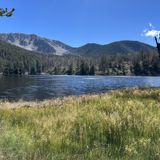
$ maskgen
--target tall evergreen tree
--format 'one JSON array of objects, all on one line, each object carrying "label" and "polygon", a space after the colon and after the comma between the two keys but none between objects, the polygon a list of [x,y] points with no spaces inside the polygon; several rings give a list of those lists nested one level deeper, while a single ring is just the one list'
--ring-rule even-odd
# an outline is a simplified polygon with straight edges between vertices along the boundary
[{"label": "tall evergreen tree", "polygon": [[95,75],[95,68],[93,64],[90,68],[89,75]]},{"label": "tall evergreen tree", "polygon": [[70,75],[74,74],[73,67],[72,63],[71,65],[70,63],[68,70],[67,69],[67,74]]}]

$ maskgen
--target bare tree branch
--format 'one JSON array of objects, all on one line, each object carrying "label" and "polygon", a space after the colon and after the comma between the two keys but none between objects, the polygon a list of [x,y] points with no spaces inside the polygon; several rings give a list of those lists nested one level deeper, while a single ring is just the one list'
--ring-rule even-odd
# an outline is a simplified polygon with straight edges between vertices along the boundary
[{"label": "bare tree branch", "polygon": [[11,10],[9,11],[6,7],[5,9],[1,8],[0,9],[0,16],[5,16],[9,17],[12,16],[12,15],[15,10],[14,8]]}]

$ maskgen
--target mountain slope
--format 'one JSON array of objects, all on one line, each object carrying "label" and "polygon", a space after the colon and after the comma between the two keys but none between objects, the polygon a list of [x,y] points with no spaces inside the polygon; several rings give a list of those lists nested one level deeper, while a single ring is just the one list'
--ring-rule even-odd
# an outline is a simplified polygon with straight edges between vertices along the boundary
[{"label": "mountain slope", "polygon": [[[80,54],[85,52],[87,46],[88,52],[92,53],[84,56],[79,56],[78,54],[72,55],[68,54],[63,56],[49,55],[42,54],[27,50],[8,43],[0,40],[0,73],[7,75],[11,75],[34,74],[39,74],[43,72],[57,75],[58,74],[65,74],[72,75],[70,74],[83,75],[95,75],[93,74],[109,75],[160,75],[160,71],[159,69],[160,63],[157,55],[152,53],[157,51],[154,49],[156,48],[137,42],[137,44],[132,42],[124,42],[113,43],[107,46],[109,53],[104,50],[104,53],[110,55],[112,51],[113,56],[101,57],[100,49],[106,46],[91,44],[84,46],[84,47]],[[144,54],[127,54],[135,51],[135,53],[139,52],[140,53],[140,49],[142,49],[144,53],[148,51],[150,55],[143,56]],[[117,51],[122,55],[114,56]],[[94,52],[89,50],[90,49],[96,51]],[[96,53],[99,52],[99,54]]]},{"label": "mountain slope", "polygon": [[27,50],[33,51],[45,54],[63,55],[69,53],[68,48],[69,50],[70,46],[68,46],[61,42],[40,37],[36,35],[32,34],[29,35],[20,33],[10,33],[8,34],[0,34],[0,40],[2,40],[6,42],[10,43],[19,47],[23,48]]},{"label": "mountain slope", "polygon": [[156,48],[147,44],[142,43],[137,41],[118,41],[120,42],[115,42],[105,45],[94,44],[94,43],[87,44],[81,47],[77,48],[74,49],[74,53],[77,54],[85,56],[90,56],[107,55],[124,54],[133,53],[137,53],[143,51],[144,53],[148,53],[155,52],[156,54]]},{"label": "mountain slope", "polygon": [[33,68],[38,64],[42,63],[45,57],[44,55],[30,51],[26,50],[16,46],[10,44],[6,42],[0,40],[0,72],[3,72],[5,68],[6,69],[13,68],[16,70],[18,68],[22,69],[20,70],[24,69],[24,71],[28,71],[32,68]]},{"label": "mountain slope", "polygon": [[133,54],[138,53],[142,51],[145,53],[155,53],[157,52],[155,48],[155,47],[149,45],[141,42],[135,41],[122,41],[114,42],[109,44],[103,45],[93,43],[89,43],[81,47],[75,48],[69,46],[59,41],[47,39],[48,38],[43,38],[33,34],[28,35],[30,34],[14,33],[11,33],[7,34],[0,34],[0,40],[7,42],[12,44],[30,51],[34,51],[40,53],[42,53],[48,55],[64,55],[69,54],[85,56],[92,56],[109,55],[122,54],[124,55],[129,53]]}]

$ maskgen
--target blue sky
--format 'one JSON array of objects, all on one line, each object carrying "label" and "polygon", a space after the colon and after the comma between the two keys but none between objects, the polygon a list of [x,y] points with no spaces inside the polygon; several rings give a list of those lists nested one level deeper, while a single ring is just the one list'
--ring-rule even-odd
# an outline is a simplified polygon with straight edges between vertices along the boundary
[{"label": "blue sky", "polygon": [[106,44],[114,41],[125,40],[137,40],[154,45],[154,39],[141,36],[142,31],[147,28],[149,23],[151,23],[158,29],[160,29],[160,0],[0,0],[0,7],[6,7],[10,8],[14,7],[16,10],[14,16],[10,18],[0,18],[0,32],[5,33],[12,32],[31,33],[36,34],[40,36],[58,40],[62,41],[72,46],[80,46],[86,43],[95,43]]}]

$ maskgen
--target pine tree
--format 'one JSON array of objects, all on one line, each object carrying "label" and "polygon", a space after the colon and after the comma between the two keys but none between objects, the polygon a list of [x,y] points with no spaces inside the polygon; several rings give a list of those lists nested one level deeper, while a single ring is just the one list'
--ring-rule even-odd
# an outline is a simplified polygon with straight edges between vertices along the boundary
[{"label": "pine tree", "polygon": [[41,74],[42,70],[42,67],[38,60],[36,60],[36,70],[37,74]]},{"label": "pine tree", "polygon": [[99,69],[99,70],[103,72],[104,75],[106,70],[106,65],[107,61],[106,63],[106,57],[102,56],[100,60]]},{"label": "pine tree", "polygon": [[95,75],[95,69],[94,65],[92,65],[89,72],[89,75]]},{"label": "pine tree", "polygon": [[67,72],[68,75],[72,75],[73,73],[73,66],[74,65],[70,64]]},{"label": "pine tree", "polygon": [[58,75],[58,70],[56,66],[54,69],[54,75]]}]

